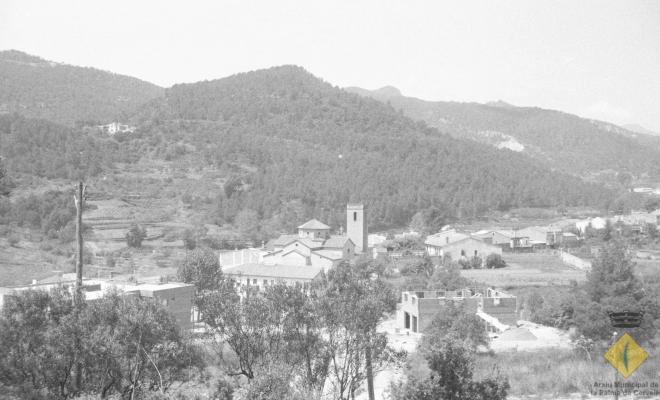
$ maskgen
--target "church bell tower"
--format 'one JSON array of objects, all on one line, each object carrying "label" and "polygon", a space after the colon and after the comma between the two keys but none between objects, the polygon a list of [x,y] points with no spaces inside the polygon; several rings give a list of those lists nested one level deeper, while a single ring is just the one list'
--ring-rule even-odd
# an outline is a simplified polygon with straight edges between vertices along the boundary
[{"label": "church bell tower", "polygon": [[347,206],[347,215],[346,232],[349,239],[354,243],[356,247],[355,249],[356,253],[362,253],[367,251],[368,247],[368,242],[367,238],[368,234],[367,227],[367,210],[364,204],[349,204]]}]

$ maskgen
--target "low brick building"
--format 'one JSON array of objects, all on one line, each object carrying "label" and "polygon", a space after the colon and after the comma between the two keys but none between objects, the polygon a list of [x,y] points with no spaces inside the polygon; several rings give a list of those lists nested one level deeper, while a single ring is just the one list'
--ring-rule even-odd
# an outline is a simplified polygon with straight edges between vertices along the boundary
[{"label": "low brick building", "polygon": [[[86,301],[94,301],[100,299],[109,291],[117,291],[128,296],[137,296],[155,301],[164,306],[174,317],[181,330],[189,330],[193,328],[192,317],[195,289],[194,285],[177,282],[162,282],[158,281],[141,283],[117,279],[85,279],[82,283]],[[26,290],[37,290],[50,291],[58,287],[65,287],[73,290],[76,280],[63,280],[55,282],[11,287],[0,288],[0,309],[7,296],[11,296]]]},{"label": "low brick building", "polygon": [[423,333],[428,328],[436,314],[440,311],[443,305],[450,301],[461,302],[468,312],[473,312],[484,320],[484,328],[490,331],[502,331],[511,326],[516,326],[518,306],[516,296],[492,289],[481,290],[466,288],[455,291],[404,291],[401,296],[401,302],[397,307],[397,326],[401,329],[416,333]]}]

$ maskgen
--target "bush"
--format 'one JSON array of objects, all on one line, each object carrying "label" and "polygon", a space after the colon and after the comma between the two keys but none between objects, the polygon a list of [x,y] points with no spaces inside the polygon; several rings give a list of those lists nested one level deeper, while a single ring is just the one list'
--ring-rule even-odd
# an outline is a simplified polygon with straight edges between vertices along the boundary
[{"label": "bush", "polygon": [[105,258],[105,263],[107,268],[115,268],[116,266],[116,261],[112,255],[107,255]]},{"label": "bush", "polygon": [[51,244],[47,243],[43,243],[38,247],[43,251],[51,251],[53,248]]},{"label": "bush", "polygon": [[20,239],[18,235],[16,234],[12,234],[8,236],[7,241],[10,246],[15,247],[20,241]]},{"label": "bush", "polygon": [[184,245],[185,248],[189,250],[194,250],[197,245],[197,241],[195,235],[193,231],[189,229],[186,229],[183,234],[183,238],[182,238]]},{"label": "bush", "polygon": [[143,228],[136,224],[135,223],[127,233],[126,236],[127,245],[130,247],[137,248],[141,247],[142,242],[146,237],[146,229]]},{"label": "bush", "polygon": [[501,256],[501,255],[494,253],[492,253],[486,257],[486,267],[489,268],[503,268],[507,266],[506,263]]}]

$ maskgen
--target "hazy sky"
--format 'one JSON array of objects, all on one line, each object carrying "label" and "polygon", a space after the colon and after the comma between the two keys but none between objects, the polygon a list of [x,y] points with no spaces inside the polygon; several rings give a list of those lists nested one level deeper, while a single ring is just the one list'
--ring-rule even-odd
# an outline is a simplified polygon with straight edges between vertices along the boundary
[{"label": "hazy sky", "polygon": [[337,86],[358,86],[372,89],[388,85],[397,86],[404,94],[430,100],[487,101],[502,99],[516,105],[534,105],[619,123],[637,123],[660,132],[660,1],[584,1],[549,1],[533,0],[511,1],[340,1],[221,0],[168,2],[135,0],[73,1],[0,0],[0,49],[17,49],[55,61],[93,67],[134,76],[162,85],[223,77],[235,73],[283,64],[296,64]]}]

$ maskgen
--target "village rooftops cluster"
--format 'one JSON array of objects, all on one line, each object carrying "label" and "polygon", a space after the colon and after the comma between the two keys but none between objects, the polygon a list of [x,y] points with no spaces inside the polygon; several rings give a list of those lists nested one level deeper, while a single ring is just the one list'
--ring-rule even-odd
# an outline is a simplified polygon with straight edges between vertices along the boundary
[{"label": "village rooftops cluster", "polygon": [[331,227],[316,219],[312,219],[299,226],[296,234],[284,234],[267,242],[261,249],[251,249],[221,253],[219,258],[226,274],[243,283],[256,284],[260,286],[272,284],[278,281],[290,283],[306,283],[317,278],[321,272],[335,267],[341,262],[351,260],[367,248],[366,208],[362,205],[350,204],[347,207],[347,224],[346,234],[333,234]]}]

